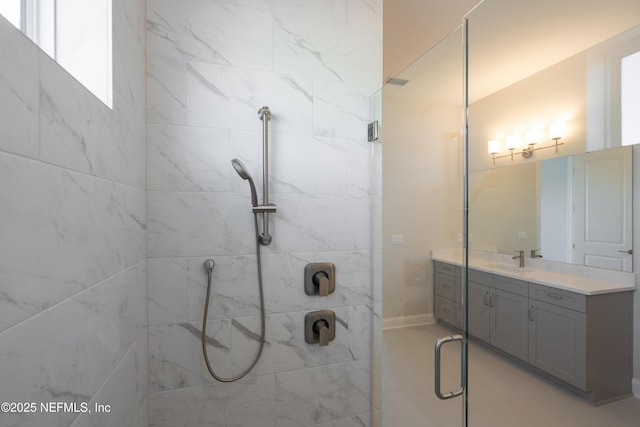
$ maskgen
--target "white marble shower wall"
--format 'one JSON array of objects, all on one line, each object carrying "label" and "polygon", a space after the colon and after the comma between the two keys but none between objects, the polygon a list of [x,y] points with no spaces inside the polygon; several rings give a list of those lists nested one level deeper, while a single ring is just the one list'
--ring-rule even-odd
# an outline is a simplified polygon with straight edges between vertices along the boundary
[{"label": "white marble shower wall", "polygon": [[[145,179],[145,1],[113,0],[113,44],[114,108],[110,110],[3,18],[0,19],[0,402],[32,402],[38,405],[37,413],[0,413],[0,426],[147,426],[147,421],[146,232]],[[66,410],[55,413],[42,413],[39,404],[50,402],[111,405],[109,414],[83,414]]]},{"label": "white marble shower wall", "polygon": [[[156,427],[212,425],[274,426],[356,426],[371,425],[371,324],[375,305],[372,283],[374,192],[371,184],[374,167],[371,145],[366,142],[366,125],[371,116],[370,97],[381,82],[381,0],[331,0],[317,3],[304,0],[147,0],[147,144],[150,425]],[[258,188],[262,189],[262,124],[256,112],[262,105],[270,106],[270,198],[279,211],[271,217],[272,245],[262,248],[268,339],[261,359],[250,375],[232,385],[212,381],[201,358],[200,335],[207,276],[202,264],[208,256],[216,260],[209,318],[209,352],[215,369],[227,376],[239,373],[250,363],[257,348],[260,326],[254,234],[248,184],[236,174],[229,161],[237,156],[248,166]],[[336,339],[328,347],[308,346],[304,340],[304,316],[308,311],[333,308],[338,318]],[[303,285],[304,265],[319,261],[336,263],[337,291],[327,298],[305,296]]]}]

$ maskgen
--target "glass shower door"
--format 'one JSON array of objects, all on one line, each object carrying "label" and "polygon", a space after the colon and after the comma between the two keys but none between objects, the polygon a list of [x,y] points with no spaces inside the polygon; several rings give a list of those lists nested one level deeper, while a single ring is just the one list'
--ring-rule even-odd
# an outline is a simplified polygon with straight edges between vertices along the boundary
[{"label": "glass shower door", "polygon": [[[466,17],[468,47],[466,116],[468,121],[468,233],[469,243],[468,306],[469,310],[468,423],[474,426],[637,426],[640,400],[632,396],[633,380],[633,343],[640,343],[634,324],[634,275],[625,271],[634,259],[630,224],[632,203],[632,163],[639,160],[637,147],[621,147],[622,100],[635,95],[621,84],[624,58],[640,50],[640,2],[623,0],[581,0],[543,1],[485,0]],[[640,367],[636,353],[636,378]]]},{"label": "glass shower door", "polygon": [[[466,375],[463,355],[464,329],[463,172],[463,55],[462,28],[458,28],[393,79],[386,83],[380,92],[379,135],[378,146],[381,150],[381,196],[382,213],[380,242],[382,271],[382,362],[383,370],[382,401],[384,425],[398,427],[432,426],[441,427],[465,425],[465,398],[462,386]],[[434,277],[439,285],[434,288]]]}]

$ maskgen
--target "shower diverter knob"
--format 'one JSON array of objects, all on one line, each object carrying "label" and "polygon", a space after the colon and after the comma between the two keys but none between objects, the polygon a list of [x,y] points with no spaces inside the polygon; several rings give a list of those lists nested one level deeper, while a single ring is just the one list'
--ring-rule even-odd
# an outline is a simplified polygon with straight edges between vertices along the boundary
[{"label": "shower diverter knob", "polygon": [[323,310],[307,313],[305,316],[305,341],[309,344],[318,344],[321,346],[326,346],[331,341],[335,339],[336,333],[336,314],[331,310]]},{"label": "shower diverter knob", "polygon": [[310,263],[305,267],[304,282],[305,293],[308,295],[312,295],[327,296],[335,291],[335,264],[328,262],[321,262],[319,263]]},{"label": "shower diverter knob", "polygon": [[313,283],[318,289],[318,296],[328,296],[329,292],[329,279],[327,275],[323,270],[319,272],[314,274],[312,278]]},{"label": "shower diverter knob", "polygon": [[319,319],[314,323],[312,328],[315,334],[318,334],[319,340],[319,345],[324,346],[328,345],[329,341],[330,333],[329,325],[327,321],[323,319]]}]

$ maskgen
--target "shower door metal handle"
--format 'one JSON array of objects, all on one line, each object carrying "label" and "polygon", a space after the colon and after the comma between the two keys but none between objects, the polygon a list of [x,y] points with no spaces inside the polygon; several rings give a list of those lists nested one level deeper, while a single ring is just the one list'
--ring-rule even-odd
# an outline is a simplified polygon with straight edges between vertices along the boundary
[{"label": "shower door metal handle", "polygon": [[[441,348],[447,343],[458,341],[461,343],[461,351],[464,344],[464,339],[462,335],[458,334],[440,338],[436,341],[435,348],[435,394],[439,399],[444,400],[456,397],[462,395],[465,386],[462,384],[454,391],[442,393],[441,388]],[[461,373],[460,377],[462,382],[464,377],[464,358],[461,356]]]}]

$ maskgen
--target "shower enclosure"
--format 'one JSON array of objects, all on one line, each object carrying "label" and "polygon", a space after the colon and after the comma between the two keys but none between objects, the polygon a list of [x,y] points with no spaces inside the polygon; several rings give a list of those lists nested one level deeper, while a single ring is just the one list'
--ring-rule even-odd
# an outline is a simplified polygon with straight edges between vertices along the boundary
[{"label": "shower enclosure", "polygon": [[[445,337],[436,350],[420,354],[424,364],[436,368],[423,379],[415,406],[426,426],[513,425],[526,420],[533,425],[569,425],[573,422],[633,426],[638,404],[626,397],[640,394],[637,321],[639,304],[634,294],[633,207],[633,162],[638,158],[636,147],[623,147],[640,141],[640,134],[632,130],[639,111],[631,99],[638,99],[637,65],[640,48],[640,5],[632,0],[539,2],[484,0],[464,17],[462,25],[395,78],[405,84],[386,83],[378,95],[382,153],[382,208],[383,328],[425,323],[423,337],[435,346],[437,337]],[[393,366],[382,376],[392,383],[382,388],[383,400],[399,388],[390,377],[403,374],[401,367]],[[598,316],[592,307],[606,299],[619,300],[612,314]],[[604,391],[595,378],[620,378]],[[502,281],[507,276],[511,288],[500,289],[498,284],[487,285],[485,280]],[[567,305],[567,298],[587,300],[585,308]],[[541,271],[560,275],[541,286]],[[583,287],[594,280],[604,287],[592,291]],[[605,405],[593,411],[588,402]],[[571,279],[582,285],[565,286]],[[608,350],[600,355],[597,346]]]}]

